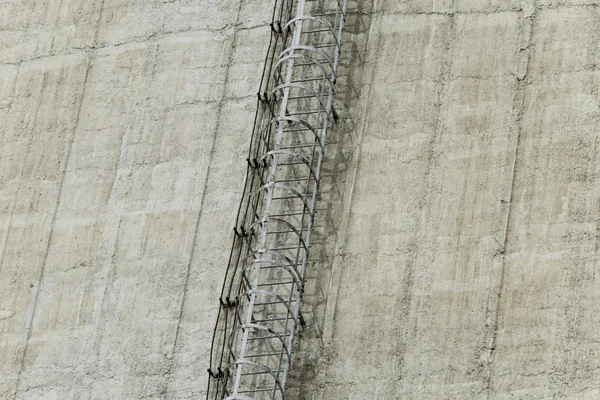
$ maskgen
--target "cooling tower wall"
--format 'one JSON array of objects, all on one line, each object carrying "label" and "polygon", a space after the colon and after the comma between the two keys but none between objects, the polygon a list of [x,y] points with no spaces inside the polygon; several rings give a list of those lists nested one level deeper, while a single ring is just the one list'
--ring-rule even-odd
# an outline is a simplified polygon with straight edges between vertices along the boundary
[{"label": "cooling tower wall", "polygon": [[[600,282],[597,274],[600,207],[598,147],[600,65],[600,2],[593,0],[350,0],[335,106],[340,116],[329,137],[303,305],[306,325],[299,330],[288,386],[288,399],[595,399],[600,397]],[[269,36],[272,0],[3,0],[0,13],[0,399],[29,399],[204,399],[211,341],[246,168],[246,157]]]}]

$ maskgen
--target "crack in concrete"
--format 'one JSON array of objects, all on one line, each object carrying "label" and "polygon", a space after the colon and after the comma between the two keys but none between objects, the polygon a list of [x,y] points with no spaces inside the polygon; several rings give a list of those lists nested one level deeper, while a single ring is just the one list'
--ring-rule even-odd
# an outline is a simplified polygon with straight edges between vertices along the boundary
[{"label": "crack in concrete", "polygon": [[[381,16],[392,16],[396,15],[407,16],[443,16],[466,15],[482,15],[507,14],[521,13],[526,12],[527,5],[525,6],[519,6],[504,8],[498,7],[487,10],[465,10],[443,11],[423,10],[405,11],[399,10],[393,11],[385,10],[375,10],[370,14]],[[600,8],[600,3],[572,4],[562,2],[555,5],[553,4],[538,5],[534,8],[539,11],[546,10],[579,9],[596,8]],[[355,12],[360,14],[360,11]],[[450,5],[449,9],[453,7]]]},{"label": "crack in concrete", "polygon": [[[88,61],[85,74],[83,79],[81,95],[75,119],[75,124],[71,130],[60,162],[58,182],[58,191],[56,198],[55,206],[49,217],[48,228],[48,237],[42,258],[38,281],[38,283],[35,287],[33,295],[30,317],[26,319],[25,334],[25,342],[21,357],[19,372],[12,399],[16,399],[21,388],[22,377],[25,366],[25,361],[35,317],[38,310],[38,303],[39,295],[42,290],[46,269],[46,264],[52,241],[57,214],[60,207],[63,188],[67,171],[71,158],[73,144],[75,136],[80,119],[82,107],[85,97],[88,78],[92,63],[92,56],[88,54]],[[94,40],[98,39],[97,38],[102,9],[105,0],[102,0],[100,14],[95,32]]]},{"label": "crack in concrete", "polygon": [[[406,281],[402,293],[402,303],[405,304],[404,329],[403,339],[395,353],[400,360],[397,373],[398,379],[402,381],[406,360],[408,339],[417,332],[416,326],[418,318],[413,319],[414,326],[410,324],[413,307],[413,294],[415,269],[419,259],[419,243],[423,242],[425,224],[428,218],[427,210],[431,209],[431,197],[435,190],[435,184],[433,180],[433,170],[439,155],[439,149],[442,131],[442,110],[448,87],[447,83],[451,76],[458,31],[457,22],[458,13],[450,13],[450,17],[448,34],[445,40],[445,54],[440,73],[439,86],[437,90],[437,99],[434,105],[436,116],[430,141],[428,147],[426,168],[424,176],[425,184],[424,192],[419,201],[419,209],[421,216],[418,221],[414,236],[409,245],[412,256],[408,258]],[[455,7],[456,0],[452,0],[450,4],[451,9]]]},{"label": "crack in concrete", "polygon": [[[515,121],[517,128],[514,151],[512,155],[512,167],[509,182],[509,189],[508,198],[504,203],[507,209],[504,221],[503,237],[499,254],[501,258],[499,275],[498,290],[490,296],[494,302],[493,310],[494,314],[492,323],[490,327],[491,335],[485,359],[487,363],[484,367],[488,370],[485,379],[485,390],[487,398],[491,398],[492,394],[494,375],[494,366],[493,361],[497,347],[498,337],[498,331],[501,319],[502,300],[506,281],[506,261],[512,212],[512,203],[515,190],[519,152],[523,129],[522,122],[525,110],[525,93],[528,85],[527,78],[531,56],[532,38],[534,34],[534,28],[536,13],[535,0],[528,0],[524,8],[522,21],[521,38],[515,76],[516,80],[515,84],[516,88],[513,108],[516,112]],[[492,311],[488,302],[488,314]]]},{"label": "crack in concrete", "polygon": [[[230,67],[233,63],[239,31],[235,30],[232,35],[231,46],[227,59],[227,63],[221,62],[220,65],[224,66],[225,70],[218,108],[216,112],[216,123],[210,148],[201,197],[199,202],[198,213],[192,238],[188,261],[186,259],[185,276],[183,284],[175,333],[173,339],[171,352],[168,356],[168,367],[165,373],[167,379],[164,392],[165,400],[172,390],[173,380],[173,369],[176,362],[175,357],[177,353],[178,345],[180,338],[181,326],[189,285],[189,279],[192,268],[191,268],[196,252],[196,243],[200,229],[205,201],[208,187],[211,175],[212,161],[215,154],[217,139],[220,130],[221,122],[229,80]],[[242,7],[244,3],[240,1],[237,8],[236,20],[238,23],[241,13]]]},{"label": "crack in concrete", "polygon": [[183,34],[221,33],[229,35],[239,32],[261,29],[270,30],[269,25],[265,23],[248,26],[242,26],[242,23],[231,23],[219,28],[192,29],[191,27],[185,29],[169,31],[160,30],[143,37],[134,38],[130,40],[126,40],[121,42],[111,43],[97,44],[95,39],[92,45],[84,46],[74,46],[69,49],[74,51],[52,51],[46,54],[43,54],[28,58],[25,58],[17,62],[0,62],[0,66],[18,66],[29,63],[54,57],[74,55],[80,52],[90,53],[95,51],[116,49],[121,47],[125,47],[129,45],[142,44],[149,42],[154,42],[177,37]]}]

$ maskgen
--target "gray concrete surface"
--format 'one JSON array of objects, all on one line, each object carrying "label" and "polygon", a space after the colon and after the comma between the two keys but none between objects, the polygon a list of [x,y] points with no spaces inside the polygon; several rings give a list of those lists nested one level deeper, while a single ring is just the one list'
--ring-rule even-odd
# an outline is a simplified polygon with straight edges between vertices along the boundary
[{"label": "gray concrete surface", "polygon": [[[337,99],[343,118],[332,135],[305,306],[308,324],[299,337],[289,398],[308,399],[600,399],[600,293],[599,272],[600,163],[596,156],[599,124],[600,0],[368,0],[353,2]],[[0,0],[0,399],[199,399],[204,394],[210,337],[245,169],[244,161],[263,56],[268,43],[269,0]]]}]

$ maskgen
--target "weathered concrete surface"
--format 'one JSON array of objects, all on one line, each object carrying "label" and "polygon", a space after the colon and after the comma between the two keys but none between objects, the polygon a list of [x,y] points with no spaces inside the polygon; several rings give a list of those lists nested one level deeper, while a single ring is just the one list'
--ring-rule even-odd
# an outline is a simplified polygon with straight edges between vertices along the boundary
[{"label": "weathered concrete surface", "polygon": [[[600,208],[599,163],[596,156],[599,125],[600,0],[379,0],[353,2],[337,99],[343,118],[332,134],[305,307],[308,325],[299,338],[289,398],[312,399],[600,399],[600,286],[597,275]],[[239,196],[262,59],[267,45],[271,0],[1,0],[0,11],[0,399],[198,399],[204,394],[210,339]]]},{"label": "weathered concrete surface", "polygon": [[303,340],[308,357],[306,382],[296,389],[306,399],[497,399],[600,398],[598,242],[599,197],[597,147],[599,117],[598,76],[600,5],[593,1],[389,1],[375,1],[371,14],[366,56],[357,116],[357,127],[347,175],[338,178],[347,180],[335,253],[327,309],[322,317],[323,335],[307,331]]},{"label": "weathered concrete surface", "polygon": [[205,387],[207,355],[219,287],[228,254],[231,228],[243,179],[249,125],[253,121],[255,93],[270,29],[264,24],[270,5],[268,1],[219,0],[207,5],[205,1],[58,1],[6,1],[0,5],[0,361],[0,399],[197,399]]}]

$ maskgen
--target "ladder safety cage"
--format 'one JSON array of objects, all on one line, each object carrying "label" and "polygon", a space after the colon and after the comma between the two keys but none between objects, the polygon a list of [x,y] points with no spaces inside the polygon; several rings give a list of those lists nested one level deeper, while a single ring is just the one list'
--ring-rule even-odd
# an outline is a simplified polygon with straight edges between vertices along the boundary
[{"label": "ladder safety cage", "polygon": [[257,108],[247,160],[246,180],[234,230],[235,234],[219,301],[220,305],[212,342],[207,395],[207,400],[282,400],[286,398],[286,383],[290,369],[295,335],[299,325],[305,324],[301,311],[312,233],[328,131],[337,117],[333,104],[347,5],[347,0],[274,0],[270,29],[271,35],[257,98]]}]

